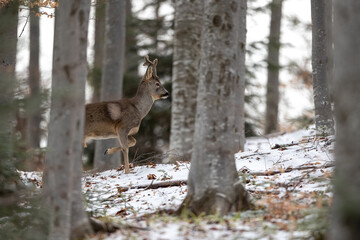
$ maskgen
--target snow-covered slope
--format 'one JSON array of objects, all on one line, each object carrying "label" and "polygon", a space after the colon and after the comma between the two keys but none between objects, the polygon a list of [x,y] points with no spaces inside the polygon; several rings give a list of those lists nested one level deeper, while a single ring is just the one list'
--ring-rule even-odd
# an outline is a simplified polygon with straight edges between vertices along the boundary
[{"label": "snow-covered slope", "polygon": [[[95,217],[111,217],[116,220],[149,228],[143,231],[123,230],[111,235],[108,239],[128,239],[128,237],[152,239],[224,239],[245,238],[254,239],[265,238],[283,239],[308,237],[314,232],[323,229],[326,221],[322,218],[323,225],[311,225],[312,221],[319,222],[313,218],[321,217],[332,198],[330,181],[333,170],[333,157],[334,141],[333,137],[317,138],[312,130],[303,130],[273,137],[260,137],[248,139],[245,147],[245,151],[235,154],[237,168],[240,178],[256,203],[257,209],[245,212],[240,215],[232,215],[219,219],[215,217],[209,218],[205,217],[190,221],[181,218],[156,216],[143,218],[138,217],[164,209],[176,209],[186,196],[186,184],[190,163],[180,162],[176,165],[166,164],[139,166],[131,169],[131,174],[126,175],[122,170],[113,170],[94,174],[86,173],[83,179],[83,189],[86,199],[87,210]],[[25,182],[40,182],[40,173],[22,173]],[[170,182],[177,186],[160,187],[153,189],[154,185]]]}]

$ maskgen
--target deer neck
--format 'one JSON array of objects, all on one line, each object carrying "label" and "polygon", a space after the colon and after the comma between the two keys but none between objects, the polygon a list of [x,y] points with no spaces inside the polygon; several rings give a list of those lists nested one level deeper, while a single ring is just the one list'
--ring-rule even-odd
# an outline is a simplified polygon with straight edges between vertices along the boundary
[{"label": "deer neck", "polygon": [[133,99],[134,104],[139,111],[142,119],[148,114],[154,102],[153,98],[148,90],[148,88],[145,82],[141,82],[138,87],[137,92],[135,96]]}]

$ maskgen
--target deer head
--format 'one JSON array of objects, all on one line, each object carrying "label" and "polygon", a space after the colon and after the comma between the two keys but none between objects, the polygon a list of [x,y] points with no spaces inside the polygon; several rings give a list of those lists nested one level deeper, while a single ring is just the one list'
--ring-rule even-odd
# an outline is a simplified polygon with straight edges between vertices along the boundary
[{"label": "deer head", "polygon": [[169,96],[168,92],[163,86],[159,80],[159,78],[157,75],[156,66],[158,62],[157,58],[152,61],[149,60],[149,55],[145,56],[145,61],[143,65],[144,66],[148,66],[145,74],[143,80],[147,86],[152,97],[154,101],[160,99],[165,99]]}]

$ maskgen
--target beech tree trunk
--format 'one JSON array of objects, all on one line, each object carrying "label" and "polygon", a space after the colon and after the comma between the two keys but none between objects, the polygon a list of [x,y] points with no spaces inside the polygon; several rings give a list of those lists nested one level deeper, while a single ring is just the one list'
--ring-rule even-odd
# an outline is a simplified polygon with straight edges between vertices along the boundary
[{"label": "beech tree trunk", "polygon": [[38,12],[38,7],[35,7],[33,12],[30,13],[30,39],[29,76],[29,87],[30,91],[29,97],[32,103],[29,109],[27,125],[27,143],[28,147],[33,148],[40,148],[40,140],[41,135],[40,124],[42,118],[41,113],[40,79],[39,58],[40,48],[39,21],[39,17],[34,14]]},{"label": "beech tree trunk", "polygon": [[210,0],[204,2],[204,19],[202,31],[202,43],[200,69],[200,80],[198,88],[197,105],[193,151],[191,161],[192,161],[188,181],[188,194],[180,210],[187,209],[196,214],[225,214],[229,212],[248,208],[247,193],[239,180],[235,164],[234,154],[242,148],[244,136],[244,108],[245,62],[246,10],[247,5],[245,0],[225,1]]},{"label": "beech tree trunk", "polygon": [[329,228],[330,234],[330,239],[341,239],[345,240],[358,239],[360,235],[360,177],[359,173],[360,165],[360,109],[359,105],[360,99],[360,49],[359,45],[360,39],[360,1],[356,0],[336,0],[334,3],[334,52],[335,74],[334,80],[335,88],[336,143],[335,156],[336,169],[334,187],[334,200],[332,210],[331,227]]},{"label": "beech tree trunk", "polygon": [[281,25],[282,13],[282,6],[283,0],[273,0],[271,4],[271,18],[269,39],[268,48],[268,76],[266,100],[265,130],[266,134],[278,131],[278,116],[279,94],[279,71],[280,67],[279,60],[279,55],[281,43],[280,42]]},{"label": "beech tree trunk", "polygon": [[312,47],[313,89],[314,93],[315,115],[315,121],[317,133],[326,135],[334,133],[334,126],[331,108],[331,105],[327,83],[328,60],[327,51],[327,39],[328,35],[325,22],[327,14],[326,13],[326,0],[311,0],[312,33]]},{"label": "beech tree trunk", "polygon": [[92,232],[84,206],[81,188],[82,141],[84,125],[85,106],[85,84],[87,76],[87,61],[86,56],[88,23],[90,7],[90,1],[84,0],[77,1],[61,1],[56,11],[54,44],[53,63],[51,108],[48,138],[48,149],[46,157],[44,175],[44,195],[49,211],[49,239],[79,239]]},{"label": "beech tree trunk", "polygon": [[[106,26],[105,49],[105,53],[103,65],[101,92],[101,101],[104,101],[121,99],[123,86],[124,65],[125,45],[125,30],[126,8],[126,1],[109,0],[106,4]],[[114,154],[104,156],[104,151],[108,148],[120,145],[118,139],[106,139],[106,140],[97,141],[95,149],[94,168],[98,170],[104,170],[117,168],[120,164],[120,153],[118,152]]]},{"label": "beech tree trunk", "polygon": [[199,73],[201,33],[203,14],[203,1],[196,1],[180,0],[176,1],[175,10],[174,48],[172,80],[172,105],[170,143],[170,150],[172,153],[170,156],[170,161],[173,162],[177,160],[190,160],[193,147],[193,136],[195,128],[196,101],[197,93],[197,87],[199,79]]}]

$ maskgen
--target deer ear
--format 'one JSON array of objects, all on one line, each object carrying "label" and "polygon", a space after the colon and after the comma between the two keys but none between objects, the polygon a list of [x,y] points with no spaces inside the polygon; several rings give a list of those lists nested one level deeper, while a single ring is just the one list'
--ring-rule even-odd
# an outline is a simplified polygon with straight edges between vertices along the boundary
[{"label": "deer ear", "polygon": [[145,77],[146,82],[150,82],[151,79],[153,74],[153,69],[150,65],[150,67],[148,67],[146,72]]}]

